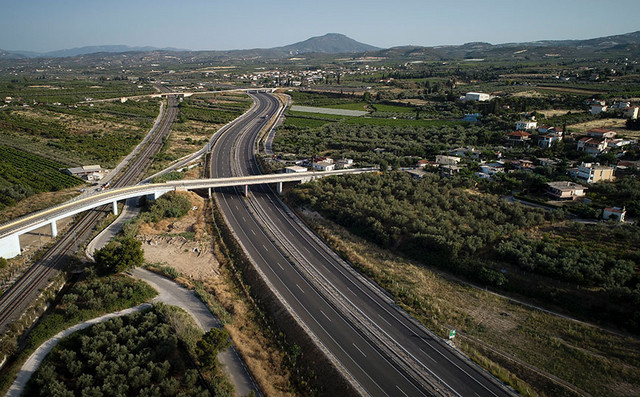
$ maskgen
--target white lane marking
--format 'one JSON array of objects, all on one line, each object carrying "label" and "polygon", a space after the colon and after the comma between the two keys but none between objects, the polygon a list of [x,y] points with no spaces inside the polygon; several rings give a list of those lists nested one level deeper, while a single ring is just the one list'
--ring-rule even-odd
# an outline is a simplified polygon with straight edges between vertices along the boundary
[{"label": "white lane marking", "polygon": [[320,311],[331,323],[332,320],[321,310]]},{"label": "white lane marking", "polygon": [[283,270],[284,270],[283,266],[278,262],[277,261],[277,265]]},{"label": "white lane marking", "polygon": [[354,343],[351,344],[366,358],[367,357],[365,353]]},{"label": "white lane marking", "polygon": [[244,221],[246,223],[247,222],[244,216],[242,216],[243,223]]},{"label": "white lane marking", "polygon": [[296,285],[300,291],[304,294],[305,293],[303,289],[296,283]]},{"label": "white lane marking", "polygon": [[383,316],[379,314],[378,316],[379,316],[381,320],[382,320],[390,326],[393,326],[383,317],[381,317]]},{"label": "white lane marking", "polygon": [[268,251],[268,249],[263,243],[262,245],[265,251]]},{"label": "white lane marking", "polygon": [[419,348],[420,351],[433,361],[437,363],[438,362],[434,359],[427,353],[421,348]]},{"label": "white lane marking", "polygon": [[397,385],[396,384],[396,388],[405,396],[410,397]]},{"label": "white lane marking", "polygon": [[250,229],[254,236],[256,236],[256,234],[254,230],[252,229]]}]

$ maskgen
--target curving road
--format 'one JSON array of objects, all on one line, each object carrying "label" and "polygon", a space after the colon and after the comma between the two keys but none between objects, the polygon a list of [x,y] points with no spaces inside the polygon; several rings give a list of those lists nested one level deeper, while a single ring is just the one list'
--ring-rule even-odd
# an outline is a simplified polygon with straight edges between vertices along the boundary
[{"label": "curving road", "polygon": [[[230,190],[217,192],[216,199],[224,216],[244,248],[279,295],[316,338],[330,358],[342,368],[350,380],[362,394],[385,396],[455,395],[462,396],[504,396],[513,394],[495,379],[450,347],[403,311],[379,288],[355,272],[304,226],[266,186],[252,187],[249,200]],[[244,120],[228,130],[215,144],[211,164],[211,177],[225,177],[258,173],[254,152],[256,137],[266,121],[257,118]],[[273,96],[266,94],[254,94],[256,116],[275,113],[279,105]]]}]

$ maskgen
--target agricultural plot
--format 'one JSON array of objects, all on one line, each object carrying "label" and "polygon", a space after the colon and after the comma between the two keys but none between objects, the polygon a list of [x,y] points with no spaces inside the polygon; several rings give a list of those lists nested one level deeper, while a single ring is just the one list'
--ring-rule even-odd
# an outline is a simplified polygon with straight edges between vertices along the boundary
[{"label": "agricultural plot", "polygon": [[13,205],[18,201],[39,192],[56,191],[83,184],[81,179],[61,173],[60,169],[65,167],[63,164],[48,160],[30,153],[6,146],[0,146],[0,156],[3,160],[0,164],[0,209]]}]

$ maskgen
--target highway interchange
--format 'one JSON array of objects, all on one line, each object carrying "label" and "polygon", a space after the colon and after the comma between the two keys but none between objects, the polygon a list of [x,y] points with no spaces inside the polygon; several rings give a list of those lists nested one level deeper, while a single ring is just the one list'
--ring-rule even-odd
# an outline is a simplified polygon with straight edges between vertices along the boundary
[{"label": "highway interchange", "polygon": [[[216,199],[221,211],[247,253],[281,298],[346,375],[360,393],[376,396],[410,396],[433,395],[484,396],[504,396],[514,394],[484,371],[448,346],[440,339],[401,310],[383,291],[356,273],[289,212],[275,194],[266,186],[251,187],[249,198],[229,190],[217,192]],[[257,103],[254,118],[248,118],[228,129],[213,148],[211,164],[211,177],[226,177],[259,173],[254,154],[257,137],[265,122],[261,115],[274,114],[280,105],[273,95],[259,93],[251,95]]]},{"label": "highway interchange", "polygon": [[[239,189],[227,188],[217,190],[215,197],[221,212],[258,271],[293,316],[351,384],[359,394],[374,396],[417,396],[440,395],[465,396],[506,396],[515,394],[497,380],[453,349],[398,307],[384,291],[356,272],[305,226],[266,185],[251,186],[248,198],[239,193]],[[252,93],[255,104],[249,111],[217,135],[212,149],[209,176],[213,178],[259,174],[255,156],[257,137],[269,120],[263,116],[276,114],[282,105],[272,94]],[[66,253],[76,244],[73,229],[55,247],[1,298],[3,320],[1,326],[6,326],[46,281],[49,273],[58,267]],[[117,185],[129,185],[154,156],[145,150],[128,169]],[[160,140],[166,135],[176,114],[175,99],[170,97],[169,111],[156,133]],[[75,227],[84,234],[95,220],[99,211],[89,211]]]}]

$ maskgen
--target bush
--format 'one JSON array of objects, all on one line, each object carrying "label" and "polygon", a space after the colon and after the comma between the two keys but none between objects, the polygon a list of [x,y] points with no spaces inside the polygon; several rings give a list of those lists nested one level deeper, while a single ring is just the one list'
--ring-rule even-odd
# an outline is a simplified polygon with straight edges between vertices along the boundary
[{"label": "bush", "polygon": [[148,204],[146,213],[142,215],[141,219],[144,221],[156,222],[165,218],[179,218],[187,214],[191,207],[191,202],[188,197],[174,192],[169,192],[160,197],[156,200],[149,203]]},{"label": "bush", "polygon": [[141,248],[141,242],[130,237],[124,237],[122,239],[110,242],[106,246],[99,250],[94,255],[98,272],[102,274],[112,274],[121,272],[142,265],[144,261],[144,254]]}]

